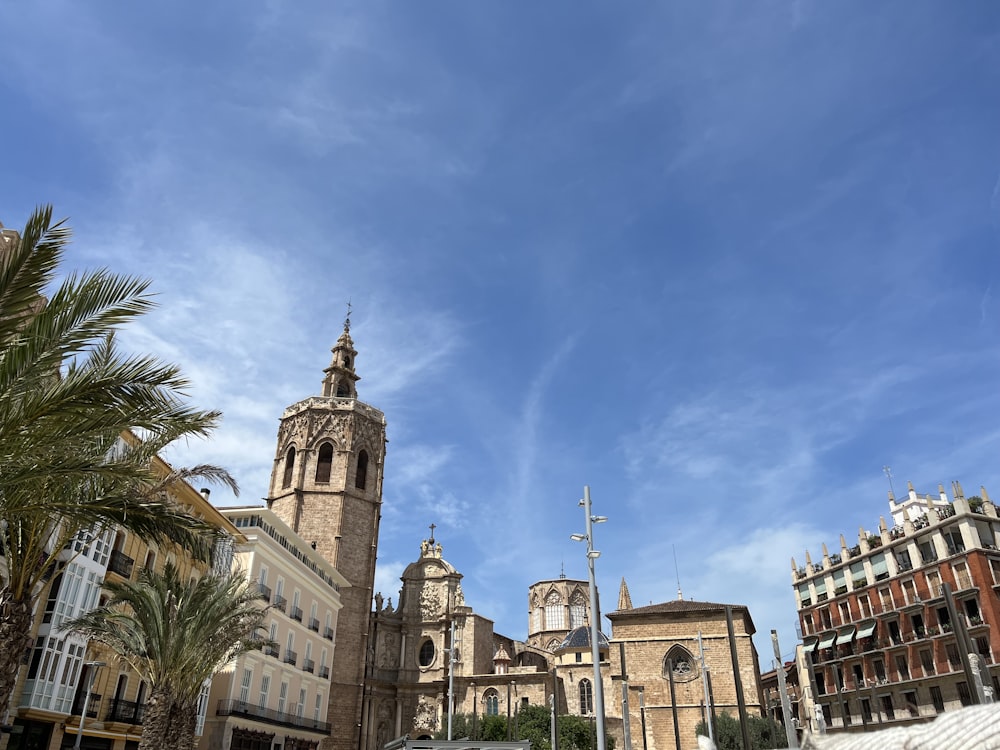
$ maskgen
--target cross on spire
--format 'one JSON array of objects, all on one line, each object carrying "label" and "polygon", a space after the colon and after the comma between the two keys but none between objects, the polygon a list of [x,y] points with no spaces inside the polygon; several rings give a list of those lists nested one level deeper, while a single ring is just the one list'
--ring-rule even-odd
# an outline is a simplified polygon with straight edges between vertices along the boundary
[{"label": "cross on spire", "polygon": [[434,532],[435,528],[437,528],[435,524],[431,523],[429,527],[431,532],[430,536],[430,540],[433,544],[434,540]]}]

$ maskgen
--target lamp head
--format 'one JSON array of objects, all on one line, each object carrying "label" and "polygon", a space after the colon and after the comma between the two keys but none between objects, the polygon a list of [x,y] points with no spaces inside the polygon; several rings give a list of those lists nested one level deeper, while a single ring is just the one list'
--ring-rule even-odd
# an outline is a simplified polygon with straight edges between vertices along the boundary
[{"label": "lamp head", "polygon": [[605,516],[598,516],[594,515],[596,516],[591,516],[591,523],[604,523],[609,519]]},{"label": "lamp head", "polygon": [[586,541],[588,535],[584,534],[572,534],[570,538],[574,541],[579,542]]},{"label": "lamp head", "polygon": [[590,559],[596,559],[600,557],[600,551],[596,550],[589,550],[587,553],[587,557]]}]

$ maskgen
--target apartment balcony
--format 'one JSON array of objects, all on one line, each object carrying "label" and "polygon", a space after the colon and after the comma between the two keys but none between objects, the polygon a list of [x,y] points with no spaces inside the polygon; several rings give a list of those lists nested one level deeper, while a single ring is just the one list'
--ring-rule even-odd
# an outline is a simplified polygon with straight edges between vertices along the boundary
[{"label": "apartment balcony", "polygon": [[303,614],[302,609],[296,606],[293,606],[289,614],[292,619],[297,621],[301,623],[303,618]]},{"label": "apartment balcony", "polygon": [[264,601],[270,603],[271,599],[272,592],[271,588],[264,584],[257,582],[256,587],[258,593]]},{"label": "apartment balcony", "polygon": [[313,631],[318,633],[320,625],[318,618],[310,618],[309,625],[309,629]]},{"label": "apartment balcony", "polygon": [[321,666],[319,672],[319,676],[323,679],[328,679],[330,674],[329,667],[325,666]]},{"label": "apartment balcony", "polygon": [[272,604],[274,608],[284,613],[287,604],[287,600],[283,596],[279,595],[275,595]]},{"label": "apartment balcony", "polygon": [[293,666],[297,663],[297,654],[294,650],[286,649],[285,656],[283,660],[284,663],[289,664]]},{"label": "apartment balcony", "polygon": [[280,652],[280,648],[276,645],[272,644],[268,644],[264,646],[263,651],[265,655],[273,657],[278,657]]},{"label": "apartment balcony", "polygon": [[310,730],[329,735],[331,730],[329,722],[322,722],[293,714],[260,707],[242,701],[232,700],[221,700],[218,705],[217,716],[238,716],[275,725]]},{"label": "apartment balcony", "polygon": [[109,557],[108,570],[117,574],[125,578],[130,578],[134,567],[135,560],[121,552],[113,549]]},{"label": "apartment balcony", "polygon": [[314,660],[310,659],[303,659],[302,670],[309,673],[313,673],[315,669],[315,664]]},{"label": "apartment balcony", "polygon": [[[95,719],[98,717],[100,707],[102,699],[102,694],[91,693],[89,702],[87,708],[87,717]],[[75,700],[71,709],[71,715],[77,716],[81,715],[85,698],[85,693],[81,692],[77,700]]]},{"label": "apartment balcony", "polygon": [[139,725],[143,724],[143,717],[145,704],[121,699],[113,699],[106,716],[105,721]]},{"label": "apartment balcony", "polygon": [[334,637],[334,632],[332,628],[328,627],[324,629],[323,638],[328,640],[333,641]]}]

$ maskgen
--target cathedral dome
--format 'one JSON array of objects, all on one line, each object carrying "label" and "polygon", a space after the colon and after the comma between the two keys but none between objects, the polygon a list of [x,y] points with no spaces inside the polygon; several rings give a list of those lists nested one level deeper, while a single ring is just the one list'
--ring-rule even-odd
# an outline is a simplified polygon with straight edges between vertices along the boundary
[{"label": "cathedral dome", "polygon": [[[570,632],[556,650],[557,652],[569,649],[582,649],[591,647],[591,630],[589,626],[580,626]],[[598,645],[600,650],[605,650],[609,648],[609,642],[607,636],[599,631]]]}]

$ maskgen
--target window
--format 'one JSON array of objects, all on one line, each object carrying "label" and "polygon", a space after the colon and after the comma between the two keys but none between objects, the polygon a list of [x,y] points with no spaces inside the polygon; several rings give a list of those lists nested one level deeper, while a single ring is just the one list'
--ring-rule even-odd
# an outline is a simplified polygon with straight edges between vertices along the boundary
[{"label": "window", "polygon": [[485,706],[485,713],[489,716],[495,716],[499,715],[499,694],[495,689],[489,688],[484,694],[483,699]]},{"label": "window", "polygon": [[579,684],[579,714],[585,716],[590,715],[594,713],[592,684],[589,679],[582,679]]},{"label": "window", "polygon": [[238,701],[243,704],[245,704],[249,701],[250,688],[252,683],[252,677],[253,673],[251,669],[244,669],[243,671]]},{"label": "window", "polygon": [[910,554],[906,549],[899,549],[894,552],[898,570],[901,572],[912,570],[913,566]]},{"label": "window", "polygon": [[860,702],[861,706],[861,711],[864,723],[870,723],[873,717],[872,716],[870,700],[867,698],[862,698]]},{"label": "window", "polygon": [[905,599],[906,602],[910,604],[921,601],[917,593],[914,581],[910,579],[902,582],[902,587]]},{"label": "window", "polygon": [[863,562],[857,562],[850,565],[850,569],[853,589],[858,589],[867,585],[867,576]]},{"label": "window", "polygon": [[841,568],[833,572],[834,593],[836,597],[847,592],[848,589],[846,579],[846,568]]},{"label": "window", "polygon": [[880,683],[884,684],[887,680],[884,663],[882,659],[878,658],[874,658],[872,663],[876,679]]},{"label": "window", "polygon": [[330,479],[333,457],[333,447],[331,443],[325,442],[320,447],[318,453],[318,458],[315,479],[316,483],[329,483]]},{"label": "window", "polygon": [[945,647],[947,658],[950,666],[953,671],[961,668],[961,660],[958,649],[955,643],[946,643]]},{"label": "window", "polygon": [[1000,584],[1000,559],[990,558],[989,562],[994,584]]},{"label": "window", "polygon": [[862,618],[870,618],[874,616],[872,606],[868,594],[860,594],[857,599]]},{"label": "window", "polygon": [[863,687],[865,683],[863,668],[862,664],[854,664],[852,667],[854,680],[856,688]]},{"label": "window", "polygon": [[944,710],[944,703],[942,693],[940,687],[936,686],[930,686],[930,693],[933,705],[937,713],[942,713]]},{"label": "window", "polygon": [[202,735],[207,714],[211,683],[210,678],[202,683],[196,706],[196,714],[195,735],[200,736]]},{"label": "window", "polygon": [[314,721],[321,721],[322,704],[323,696],[321,692],[317,692],[315,697],[314,716]]},{"label": "window", "polygon": [[823,629],[827,630],[833,628],[832,621],[830,611],[828,607],[824,607],[824,608],[817,610],[819,616],[822,624]]},{"label": "window", "polygon": [[297,717],[301,718],[304,714],[304,709],[306,701],[307,692],[306,688],[300,688],[299,695],[299,699],[296,708],[296,713]]},{"label": "window", "polygon": [[816,595],[816,601],[821,602],[826,601],[828,598],[825,579],[819,576],[814,582],[814,587]]},{"label": "window", "polygon": [[842,624],[848,623],[852,621],[849,604],[847,601],[842,601],[838,603],[838,607],[840,618]]},{"label": "window", "polygon": [[905,654],[898,654],[895,658],[898,675],[900,680],[910,680],[910,673],[907,658]]},{"label": "window", "polygon": [[955,587],[957,591],[967,590],[973,588],[967,564],[964,562],[958,562],[951,565],[955,580]]},{"label": "window", "polygon": [[366,489],[368,464],[369,460],[368,454],[364,449],[358,454],[355,482],[355,487],[362,490]]},{"label": "window", "polygon": [[917,695],[916,691],[907,691],[903,693],[904,704],[911,718],[912,717],[917,717],[919,714]]},{"label": "window", "polygon": [[277,708],[279,713],[283,713],[285,710],[288,688],[288,682],[282,681],[280,685]]},{"label": "window", "polygon": [[981,658],[987,663],[991,663],[991,653],[990,649],[989,638],[984,636],[974,637],[974,642],[975,648]]},{"label": "window", "polygon": [[575,653],[575,662],[578,663],[582,663],[582,659],[583,655],[582,652],[579,652]]},{"label": "window", "polygon": [[419,665],[422,667],[428,667],[433,663],[435,654],[435,649],[433,641],[427,638],[422,644],[419,651]]},{"label": "window", "polygon": [[258,698],[258,706],[261,708],[266,708],[271,677],[272,676],[266,673],[262,675]]},{"label": "window", "polygon": [[545,603],[545,626],[547,630],[557,630],[565,628],[565,608],[563,604],[562,598],[556,591],[552,591],[546,596]]},{"label": "window", "polygon": [[882,696],[881,695],[882,709],[890,722],[895,719],[894,711],[891,694],[887,694]]},{"label": "window", "polygon": [[942,580],[940,574],[937,570],[926,571],[925,577],[930,596],[932,599],[942,596]]},{"label": "window", "polygon": [[922,669],[925,677],[930,676],[935,674],[935,670],[933,656],[930,649],[922,649],[919,653]]},{"label": "window", "polygon": [[927,539],[922,541],[918,541],[918,548],[922,562],[926,564],[933,562],[937,560],[937,555],[932,539]]},{"label": "window", "polygon": [[692,679],[696,676],[694,665],[694,658],[692,654],[683,647],[679,645],[675,645],[668,652],[664,658],[663,667],[663,673],[664,677],[669,677],[669,670],[672,670],[674,679],[684,681]]},{"label": "window", "polygon": [[878,591],[881,608],[884,613],[895,609],[894,603],[891,591],[888,587],[880,589]]},{"label": "window", "polygon": [[285,488],[290,487],[292,483],[295,458],[295,448],[293,446],[288,448],[288,450],[286,454],[282,487]]},{"label": "window", "polygon": [[912,631],[916,637],[923,637],[926,633],[922,615],[918,614],[914,614],[910,616],[910,618]]},{"label": "window", "polygon": [[962,706],[968,706],[972,705],[972,696],[967,683],[964,681],[960,681],[956,685],[960,701]]},{"label": "window", "polygon": [[960,532],[956,529],[942,533],[947,546],[949,555],[954,555],[965,551],[965,545]]},{"label": "window", "polygon": [[875,580],[880,581],[887,579],[889,577],[888,566],[885,552],[881,552],[871,557],[870,560]]},{"label": "window", "polygon": [[573,629],[584,625],[585,623],[586,606],[579,604],[570,604],[570,628]]}]

